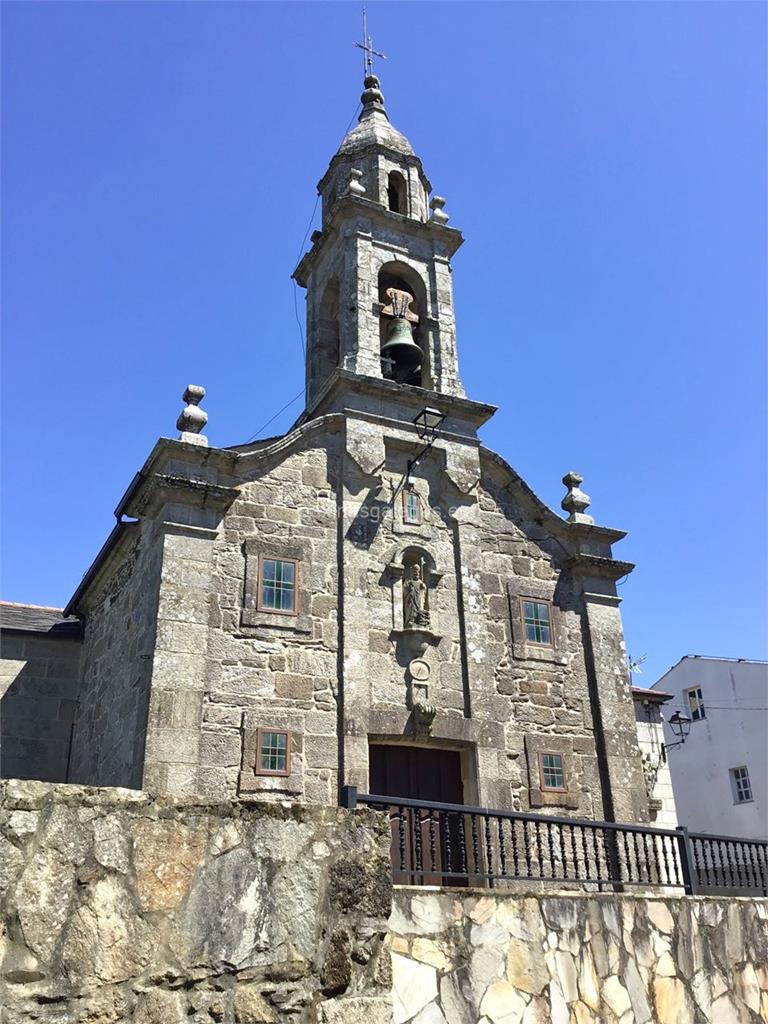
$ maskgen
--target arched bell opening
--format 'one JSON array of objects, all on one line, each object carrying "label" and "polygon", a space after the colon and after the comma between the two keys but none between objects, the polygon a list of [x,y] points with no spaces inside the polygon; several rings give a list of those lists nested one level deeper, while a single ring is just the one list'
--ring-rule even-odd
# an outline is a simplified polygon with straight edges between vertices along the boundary
[{"label": "arched bell opening", "polygon": [[311,372],[311,389],[313,394],[317,393],[339,364],[340,358],[339,297],[339,281],[335,278],[331,278],[325,287],[318,311],[318,325],[316,341],[312,355]]},{"label": "arched bell opening", "polygon": [[380,320],[380,347],[382,359],[382,375],[388,379],[418,387],[429,387],[431,381],[428,354],[426,320],[427,301],[426,288],[420,275],[407,265],[399,262],[393,262],[382,265],[378,277],[379,300],[382,305]]},{"label": "arched bell opening", "polygon": [[388,176],[387,187],[387,199],[388,207],[390,211],[404,215],[408,213],[408,198],[407,185],[405,179],[401,173],[397,171],[391,171]]}]

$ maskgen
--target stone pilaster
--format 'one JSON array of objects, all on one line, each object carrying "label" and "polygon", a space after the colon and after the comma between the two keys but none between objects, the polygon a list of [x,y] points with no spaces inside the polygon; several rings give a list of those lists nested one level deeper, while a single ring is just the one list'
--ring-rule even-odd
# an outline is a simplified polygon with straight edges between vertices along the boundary
[{"label": "stone pilaster", "polygon": [[609,819],[628,822],[645,822],[649,820],[649,810],[635,723],[618,597],[613,583],[601,577],[581,576],[583,611],[583,638],[605,815]]},{"label": "stone pilaster", "polygon": [[157,618],[157,634],[149,706],[143,780],[143,787],[152,792],[194,793],[198,791],[203,700],[206,687],[206,666],[211,568],[216,530],[164,521],[162,543],[163,552]]},{"label": "stone pilaster", "polygon": [[132,513],[155,521],[161,553],[155,641],[152,663],[142,785],[153,793],[195,793],[200,791],[199,770],[204,733],[202,710],[207,684],[206,661],[208,650],[213,551],[222,515],[238,492],[233,488],[220,486],[213,482],[214,471],[189,460],[175,461],[172,448],[162,468],[173,468],[173,473],[156,472],[147,476],[133,501]]}]

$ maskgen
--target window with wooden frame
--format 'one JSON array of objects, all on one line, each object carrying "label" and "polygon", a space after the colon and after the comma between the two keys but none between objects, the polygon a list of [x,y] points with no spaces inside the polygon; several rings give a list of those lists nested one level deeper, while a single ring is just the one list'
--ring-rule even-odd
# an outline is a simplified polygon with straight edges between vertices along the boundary
[{"label": "window with wooden frame", "polygon": [[695,687],[685,691],[686,698],[690,711],[692,721],[699,721],[706,717],[703,695],[701,687]]},{"label": "window with wooden frame", "polygon": [[300,561],[293,559],[282,559],[259,555],[259,568],[257,608],[259,611],[296,616],[298,610],[297,596],[298,592]]},{"label": "window with wooden frame", "polygon": [[422,521],[421,506],[421,500],[419,495],[414,490],[406,489],[402,491],[403,513],[403,519],[404,523],[414,525],[421,525]]},{"label": "window with wooden frame", "polygon": [[551,606],[550,602],[524,598],[520,598],[521,614],[525,639],[526,643],[533,644],[544,647],[553,647]]},{"label": "window with wooden frame", "polygon": [[753,797],[748,770],[746,766],[741,766],[730,770],[731,783],[735,803],[751,802]]},{"label": "window with wooden frame", "polygon": [[542,791],[557,792],[566,792],[567,788],[562,754],[550,752],[539,752],[538,756],[541,787]]},{"label": "window with wooden frame", "polygon": [[289,776],[291,768],[291,734],[289,730],[265,729],[259,728],[257,732],[257,742],[255,772],[258,775]]}]

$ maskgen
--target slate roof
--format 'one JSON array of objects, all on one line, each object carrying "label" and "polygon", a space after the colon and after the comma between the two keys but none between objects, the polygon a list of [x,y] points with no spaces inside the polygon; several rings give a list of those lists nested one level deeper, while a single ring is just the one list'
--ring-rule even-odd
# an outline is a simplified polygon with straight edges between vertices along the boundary
[{"label": "slate roof", "polygon": [[653,703],[663,703],[672,699],[674,695],[664,692],[640,687],[632,686],[631,689],[633,699],[639,701],[649,701]]},{"label": "slate roof", "polygon": [[82,634],[82,625],[79,619],[72,617],[65,617],[61,608],[0,601],[0,629],[21,632],[43,634],[59,637],[80,638]]}]

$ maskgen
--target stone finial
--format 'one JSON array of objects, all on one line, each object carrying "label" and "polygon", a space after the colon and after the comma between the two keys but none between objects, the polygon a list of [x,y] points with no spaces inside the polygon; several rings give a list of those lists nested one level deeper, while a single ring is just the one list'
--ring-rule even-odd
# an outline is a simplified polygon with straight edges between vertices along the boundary
[{"label": "stone finial", "polygon": [[362,184],[362,180],[363,173],[360,169],[352,168],[349,173],[349,181],[347,189],[347,194],[361,196],[366,194],[365,186]]},{"label": "stone finial", "polygon": [[186,405],[179,416],[176,425],[181,432],[179,439],[185,442],[205,446],[209,445],[207,437],[201,433],[208,420],[208,414],[198,406],[205,395],[205,387],[194,385],[187,385],[182,397]]},{"label": "stone finial", "polygon": [[444,207],[446,202],[445,198],[436,195],[431,198],[429,205],[432,212],[429,220],[439,224],[446,224],[450,218],[444,211]]},{"label": "stone finial", "polygon": [[585,514],[585,510],[589,507],[591,500],[588,495],[580,489],[580,485],[583,481],[583,477],[575,472],[569,472],[562,479],[563,484],[569,489],[560,506],[569,513],[568,521],[574,523],[593,524],[594,520],[592,516]]},{"label": "stone finial", "polygon": [[386,114],[383,94],[380,87],[380,82],[377,76],[370,74],[364,78],[364,91],[361,96],[361,102],[363,106],[363,111],[361,112],[360,119],[371,110],[378,110]]}]

